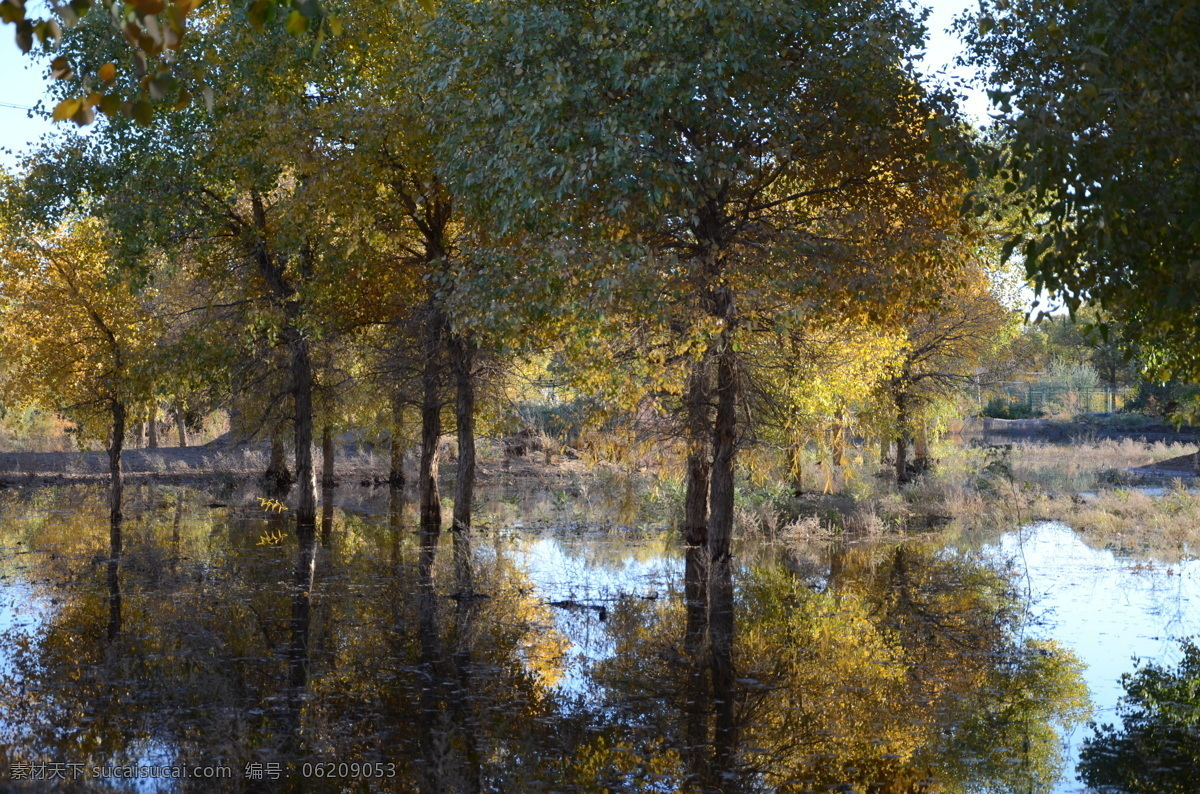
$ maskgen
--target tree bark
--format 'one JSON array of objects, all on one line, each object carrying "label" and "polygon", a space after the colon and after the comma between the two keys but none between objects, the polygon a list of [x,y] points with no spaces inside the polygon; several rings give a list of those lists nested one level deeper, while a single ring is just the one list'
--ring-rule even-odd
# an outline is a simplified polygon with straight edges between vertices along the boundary
[{"label": "tree bark", "polygon": [[[123,474],[122,469],[122,455],[126,424],[126,409],[124,404],[114,399],[111,403],[112,431],[108,453],[110,469],[110,522],[117,527],[122,519]],[[117,535],[114,549],[115,553],[120,554],[120,541]]]},{"label": "tree bark", "polygon": [[439,445],[441,433],[441,420],[440,359],[442,347],[441,319],[440,312],[433,308],[425,331],[422,409],[422,428],[419,481],[420,524],[423,531],[439,532],[441,524],[441,506],[437,480],[439,460]]},{"label": "tree bark", "polygon": [[158,438],[157,403],[152,400],[148,408],[148,448],[153,449],[158,449]]},{"label": "tree bark", "polygon": [[188,446],[188,437],[185,412],[181,402],[177,400],[175,404],[175,411],[178,434],[179,448],[185,448]]},{"label": "tree bark", "polygon": [[297,328],[289,327],[288,332],[291,355],[291,377],[295,416],[294,420],[296,479],[300,489],[297,510],[297,531],[301,539],[314,537],[316,521],[316,499],[312,449],[313,441],[313,417],[312,398],[313,380],[308,341]]},{"label": "tree bark", "polygon": [[335,484],[334,474],[335,468],[335,457],[334,434],[331,426],[327,424],[323,427],[322,446],[322,477],[321,486],[326,489],[333,488]]},{"label": "tree bark", "polygon": [[728,329],[723,336],[723,347],[717,360],[717,406],[714,427],[713,456],[709,504],[710,512],[708,544],[712,560],[721,561],[728,557],[733,524],[735,495],[734,486],[735,460],[737,441],[737,419],[738,371],[736,355],[730,343]]},{"label": "tree bark", "polygon": [[708,508],[711,461],[710,453],[712,420],[710,374],[710,363],[707,358],[694,362],[686,388],[685,397],[687,451],[683,533],[686,546],[706,546],[708,539]]},{"label": "tree bark", "polygon": [[474,424],[475,396],[473,367],[476,351],[472,341],[460,335],[456,335],[449,340],[456,386],[456,419],[458,450],[458,464],[455,487],[455,500],[453,516],[453,530],[467,533],[470,528],[476,470],[476,454]]},{"label": "tree bark", "polygon": [[403,466],[403,456],[404,452],[403,439],[403,404],[398,394],[393,396],[391,417],[392,433],[390,452],[390,460],[389,483],[394,487],[403,488],[405,481]]},{"label": "tree bark", "polygon": [[898,396],[895,401],[897,411],[896,436],[896,449],[895,468],[897,484],[909,483],[910,479],[908,468],[908,446],[911,435],[911,422],[906,397]]}]

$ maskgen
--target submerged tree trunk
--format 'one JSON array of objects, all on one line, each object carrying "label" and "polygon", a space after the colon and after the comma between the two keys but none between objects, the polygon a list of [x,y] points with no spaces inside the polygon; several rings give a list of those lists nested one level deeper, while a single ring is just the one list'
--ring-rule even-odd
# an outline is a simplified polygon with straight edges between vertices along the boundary
[{"label": "submerged tree trunk", "polygon": [[449,341],[456,387],[456,417],[458,452],[458,464],[455,487],[455,500],[453,516],[453,530],[466,533],[470,528],[476,470],[476,455],[474,425],[475,397],[473,365],[476,351],[471,341],[463,336],[456,335]]},{"label": "submerged tree trunk", "polygon": [[[122,519],[123,476],[122,469],[122,457],[123,445],[126,427],[126,409],[123,403],[115,400],[111,404],[112,426],[110,445],[108,452],[110,471],[110,496],[109,500],[110,514],[110,521],[115,525],[119,524]],[[119,539],[114,550],[120,552]]]},{"label": "submerged tree trunk", "polygon": [[420,524],[422,529],[428,531],[439,531],[441,524],[441,506],[437,480],[439,460],[439,445],[441,433],[441,421],[440,358],[442,345],[441,320],[440,312],[433,308],[427,324],[424,345],[423,395],[421,411],[422,427],[419,480]]},{"label": "submerged tree trunk", "polygon": [[186,415],[181,401],[176,401],[175,406],[175,410],[179,447],[185,449],[188,445],[188,434],[186,424]]},{"label": "submerged tree trunk", "polygon": [[334,436],[332,428],[328,423],[323,427],[322,446],[322,475],[321,486],[325,489],[333,488],[335,484],[334,474],[335,468],[335,457]]},{"label": "submerged tree trunk", "polygon": [[122,550],[123,492],[122,452],[125,432],[126,410],[123,403],[114,399],[111,404],[112,424],[111,440],[108,452],[110,469],[110,492],[109,496],[110,520],[110,555],[107,566],[107,580],[109,592],[109,620],[107,628],[107,636],[110,641],[115,639],[120,632],[121,622],[121,594],[119,584],[119,573]]},{"label": "submerged tree trunk", "polygon": [[308,341],[297,328],[289,328],[289,347],[291,351],[291,377],[295,416],[294,421],[296,477],[300,489],[297,510],[297,531],[301,538],[314,536],[316,520],[316,499],[312,449],[313,441],[313,417],[312,398],[313,380]]},{"label": "submerged tree trunk", "polygon": [[316,546],[314,534],[301,535],[293,582],[292,605],[287,660],[288,673],[287,710],[288,744],[293,745],[299,738],[300,715],[309,672],[309,644],[312,608],[312,592],[315,582],[316,558]]},{"label": "submerged tree trunk", "polygon": [[391,435],[389,483],[396,487],[404,487],[405,479],[403,468],[403,456],[404,452],[403,439],[403,404],[398,394],[393,396],[391,416]]},{"label": "submerged tree trunk", "polygon": [[738,370],[736,352],[731,348],[728,331],[723,336],[724,344],[717,361],[717,407],[714,428],[713,457],[710,492],[710,515],[708,544],[711,558],[717,562],[728,557],[733,525],[735,492],[734,486],[735,459],[737,443],[737,422]]},{"label": "submerged tree trunk", "polygon": [[737,758],[738,734],[735,708],[737,692],[734,652],[735,639],[734,590],[732,582],[732,562],[727,556],[714,562],[710,571],[708,628],[710,643],[713,701],[715,716],[713,765],[716,779],[727,780],[734,770]]},{"label": "submerged tree trunk", "polygon": [[685,544],[689,546],[706,546],[708,539],[708,506],[711,463],[710,451],[711,439],[711,410],[710,365],[706,358],[693,364],[686,388],[685,397],[687,451],[683,533]]}]

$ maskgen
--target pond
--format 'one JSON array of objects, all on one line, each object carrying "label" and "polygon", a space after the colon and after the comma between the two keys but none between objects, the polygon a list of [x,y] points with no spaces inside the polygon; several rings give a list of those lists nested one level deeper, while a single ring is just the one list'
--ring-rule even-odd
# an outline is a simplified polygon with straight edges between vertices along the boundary
[{"label": "pond", "polygon": [[5,785],[78,790],[517,791],[652,791],[1065,792],[1086,790],[1076,778],[1080,759],[1105,755],[1087,718],[1121,727],[1121,675],[1135,670],[1134,656],[1172,666],[1181,660],[1180,638],[1199,633],[1200,568],[1192,561],[1156,565],[1089,547],[1067,527],[1048,523],[986,536],[847,544],[743,539],[731,564],[711,566],[663,532],[556,520],[546,505],[499,495],[488,501],[472,536],[416,532],[412,502],[385,489],[343,488],[326,501],[314,543],[298,543],[288,513],[265,510],[251,492],[129,487],[120,558],[112,557],[104,489],[85,485],[0,491],[0,723]]}]

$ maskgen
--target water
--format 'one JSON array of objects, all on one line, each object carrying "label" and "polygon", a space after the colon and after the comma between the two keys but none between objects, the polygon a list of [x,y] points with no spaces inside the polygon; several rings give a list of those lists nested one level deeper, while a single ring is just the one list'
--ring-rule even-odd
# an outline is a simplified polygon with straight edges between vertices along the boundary
[{"label": "water", "polygon": [[1198,563],[1152,564],[1089,548],[1068,528],[1050,523],[955,543],[925,539],[844,546],[742,542],[729,568],[711,571],[663,534],[559,521],[542,500],[494,499],[469,545],[445,532],[437,540],[414,531],[412,506],[381,491],[342,488],[321,522],[311,558],[297,543],[288,515],[267,515],[250,493],[210,493],[162,487],[130,488],[120,565],[111,569],[103,490],[87,486],[8,491],[0,496],[0,739],[7,758],[4,780],[40,789],[31,776],[56,772],[82,783],[140,790],[469,791],[1082,791],[1074,774],[1089,717],[1119,725],[1120,676],[1135,669],[1132,656],[1173,666],[1181,659],[1177,639],[1197,632]]},{"label": "water", "polygon": [[[1047,521],[1006,535],[987,551],[1013,563],[1041,625],[1033,631],[1041,636],[1052,637],[1074,651],[1086,666],[1082,673],[1096,708],[1092,717],[1097,723],[1119,724],[1116,705],[1123,692],[1120,675],[1132,671],[1138,661],[1174,665],[1180,660],[1180,639],[1200,635],[1200,560],[1191,559],[1171,564],[1120,556],[1110,550],[1091,548],[1067,526]],[[1067,734],[1069,760],[1077,761],[1080,743],[1092,732],[1081,727]],[[1088,790],[1071,775],[1055,787],[1056,792],[1079,792]]]}]

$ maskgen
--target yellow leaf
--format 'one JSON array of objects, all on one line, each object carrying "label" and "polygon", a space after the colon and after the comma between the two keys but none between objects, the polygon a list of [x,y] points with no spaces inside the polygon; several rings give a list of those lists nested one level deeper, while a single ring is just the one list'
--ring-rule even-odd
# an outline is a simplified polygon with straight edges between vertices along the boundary
[{"label": "yellow leaf", "polygon": [[62,121],[70,118],[76,114],[83,106],[83,100],[79,98],[69,98],[61,101],[54,109],[52,113],[52,119],[55,121]]},{"label": "yellow leaf", "polygon": [[115,63],[109,62],[103,65],[99,68],[97,73],[100,79],[106,83],[110,83],[115,80],[117,71]]},{"label": "yellow leaf", "polygon": [[285,25],[286,30],[290,33],[295,34],[301,34],[308,30],[309,26],[309,19],[302,13],[298,10],[292,10],[289,15]]}]

